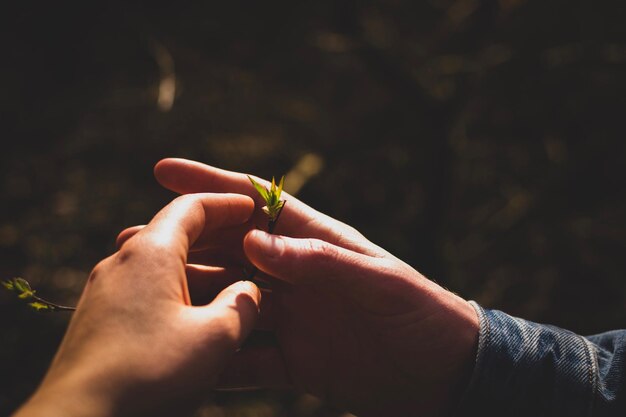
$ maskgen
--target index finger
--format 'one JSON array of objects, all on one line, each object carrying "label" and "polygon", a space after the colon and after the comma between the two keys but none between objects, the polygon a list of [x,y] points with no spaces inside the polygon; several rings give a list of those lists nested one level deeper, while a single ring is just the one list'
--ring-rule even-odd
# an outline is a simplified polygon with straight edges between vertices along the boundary
[{"label": "index finger", "polygon": [[[167,158],[158,162],[153,171],[158,182],[166,188],[181,194],[204,192],[235,193],[246,195],[254,199],[257,204],[264,205],[264,201],[258,194],[245,174],[224,170],[194,161],[176,158]],[[299,224],[316,216],[316,211],[285,192],[282,192],[283,199],[289,201],[290,213],[285,213],[281,218],[281,223],[284,227],[288,222],[291,226]],[[261,178],[253,177],[262,185],[268,187],[269,183]]]},{"label": "index finger", "polygon": [[219,228],[241,224],[247,222],[254,210],[254,204],[251,198],[243,195],[235,194],[217,194],[204,193],[200,194],[190,194],[178,197],[160,211],[147,226],[143,228],[123,246],[122,251],[126,248],[140,247],[142,252],[149,256],[153,256],[163,259],[173,259],[185,265],[190,246],[203,235],[212,233]]},{"label": "index finger", "polygon": [[[264,203],[245,174],[228,171],[190,160],[174,158],[168,158],[158,162],[154,169],[155,177],[161,185],[175,192],[183,194],[198,192],[232,192],[244,194],[253,198],[258,205],[263,207]],[[277,227],[277,233],[283,234],[297,238],[315,238],[325,240],[339,246],[362,253],[374,256],[380,256],[383,251],[363,237],[357,230],[310,207],[287,193],[283,193],[285,199],[288,203]],[[267,187],[269,182],[255,177],[261,184]]]}]

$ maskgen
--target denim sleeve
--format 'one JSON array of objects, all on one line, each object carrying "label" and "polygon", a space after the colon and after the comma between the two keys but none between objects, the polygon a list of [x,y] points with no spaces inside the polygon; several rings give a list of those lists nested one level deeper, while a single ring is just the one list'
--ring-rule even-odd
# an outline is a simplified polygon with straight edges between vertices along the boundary
[{"label": "denim sleeve", "polygon": [[626,330],[619,330],[588,337],[584,337],[554,326],[542,325],[510,316],[500,311],[484,309],[474,302],[471,302],[478,314],[480,322],[480,332],[475,367],[468,387],[457,410],[457,416],[562,416],[566,417],[589,416],[605,417],[612,416],[626,417]]}]

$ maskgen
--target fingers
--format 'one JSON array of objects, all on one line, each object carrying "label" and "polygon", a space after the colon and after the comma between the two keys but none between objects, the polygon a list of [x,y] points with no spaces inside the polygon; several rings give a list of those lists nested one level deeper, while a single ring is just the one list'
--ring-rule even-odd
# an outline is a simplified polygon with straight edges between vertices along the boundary
[{"label": "fingers", "polygon": [[244,348],[236,353],[226,369],[223,371],[218,380],[217,389],[223,391],[242,390],[258,388],[275,389],[283,389],[290,388],[292,385],[279,349],[274,346],[255,346]]},{"label": "fingers", "polygon": [[[182,194],[200,192],[229,192],[240,193],[252,197],[259,207],[265,205],[245,174],[226,171],[197,162],[181,159],[170,158],[162,160],[156,165],[154,170],[156,179],[165,187],[175,192]],[[383,250],[365,239],[360,233],[353,228],[315,210],[284,192],[284,198],[288,203],[275,232],[294,237],[309,237],[325,240],[348,249],[375,256],[383,254]],[[268,186],[269,182],[256,178],[262,184]]]},{"label": "fingers", "polygon": [[[233,194],[194,194],[177,198],[158,213],[148,225],[137,232],[124,245],[119,253],[132,251],[131,249],[123,250],[132,242],[136,242],[135,252],[151,255],[155,257],[166,258],[173,256],[185,263],[190,246],[199,238],[210,234],[220,227],[231,226],[245,223],[253,212],[253,202],[249,197]],[[131,230],[126,235],[131,235],[135,230]]]},{"label": "fingers", "polygon": [[358,276],[362,280],[372,275],[372,265],[376,259],[371,257],[351,251],[318,239],[297,239],[269,234],[263,231],[253,230],[247,234],[244,240],[244,250],[251,262],[264,272],[285,281],[295,284],[310,284],[315,285],[333,282],[347,285]]},{"label": "fingers", "polygon": [[155,178],[165,187],[180,194],[187,194],[212,190],[212,192],[231,192],[243,194],[253,195],[249,180],[240,174],[216,168],[197,162],[183,159],[173,158],[169,158],[161,160],[157,163],[154,169]]},{"label": "fingers", "polygon": [[248,233],[244,241],[244,250],[251,262],[265,273],[292,284],[315,287],[319,290],[332,292],[354,303],[360,308],[376,314],[385,315],[395,314],[428,300],[437,287],[409,266],[393,258],[381,258],[368,256],[316,239],[297,239],[269,234],[256,230]]},{"label": "fingers", "polygon": [[116,239],[115,245],[117,250],[119,250],[123,244],[145,227],[145,225],[136,225],[138,226],[133,226],[125,229],[121,232],[118,235]]},{"label": "fingers", "polygon": [[[232,192],[247,195],[254,199],[257,206],[262,207],[264,203],[250,182],[246,175],[219,169],[198,162],[181,159],[170,158],[163,160],[156,164],[154,171],[157,181],[166,188],[181,194],[200,192]],[[314,210],[287,195],[287,193],[283,193],[284,198],[290,201],[288,205],[290,209],[281,215],[280,227],[289,229],[296,223],[305,223],[313,214]],[[267,181],[256,178],[261,184],[268,186]]]},{"label": "fingers", "polygon": [[242,272],[240,268],[226,268],[191,264],[185,266],[190,296],[193,305],[205,305],[209,303],[225,288],[233,284],[242,279]]},{"label": "fingers", "polygon": [[249,281],[238,281],[225,289],[219,293],[213,302],[205,307],[201,307],[209,314],[211,331],[216,332],[222,342],[226,342],[228,346],[240,346],[247,335],[251,332],[255,325],[259,314],[261,299],[261,294],[257,286],[253,283]]},{"label": "fingers", "polygon": [[[221,229],[198,239],[192,246],[188,255],[188,263],[223,267],[230,266],[240,266],[248,264],[247,259],[243,253],[242,242],[243,244],[243,236],[249,231],[249,227],[245,224]],[[134,226],[126,229],[119,233],[116,239],[116,249],[118,250],[133,236],[146,226]]]},{"label": "fingers", "polygon": [[[213,301],[219,293],[227,287],[243,279],[244,273],[241,268],[235,267],[227,268],[188,264],[186,270],[189,291],[191,299],[192,305],[199,306],[206,305]],[[276,320],[273,296],[272,292],[264,292],[261,298],[260,309],[260,314],[256,323],[255,329],[271,330],[274,329]]]},{"label": "fingers", "polygon": [[191,264],[198,264],[211,266],[233,268],[238,266],[241,271],[242,268],[247,262],[242,253],[240,248],[236,251],[231,248],[225,247],[220,248],[210,249],[199,251],[192,251],[188,254],[188,258],[187,262]]}]

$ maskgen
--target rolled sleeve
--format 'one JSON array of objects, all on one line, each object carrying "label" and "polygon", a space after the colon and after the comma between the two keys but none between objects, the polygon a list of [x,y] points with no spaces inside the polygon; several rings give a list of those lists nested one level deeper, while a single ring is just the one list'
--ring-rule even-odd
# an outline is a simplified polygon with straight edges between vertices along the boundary
[{"label": "rolled sleeve", "polygon": [[457,415],[464,416],[482,415],[531,416],[592,416],[595,399],[599,383],[597,352],[592,342],[581,336],[560,328],[535,323],[510,316],[500,311],[484,309],[475,302],[471,302],[479,317],[480,323],[479,343],[475,366],[468,388],[463,397]]}]

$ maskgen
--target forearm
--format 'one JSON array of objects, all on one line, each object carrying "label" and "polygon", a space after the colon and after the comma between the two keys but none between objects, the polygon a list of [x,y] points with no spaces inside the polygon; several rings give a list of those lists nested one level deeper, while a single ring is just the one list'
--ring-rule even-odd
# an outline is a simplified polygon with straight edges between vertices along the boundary
[{"label": "forearm", "polygon": [[[594,343],[594,338],[586,338],[556,327],[538,324],[510,316],[495,310],[486,310],[473,303],[480,317],[480,332],[478,353],[472,379],[457,414],[461,416],[468,415],[549,416],[597,416],[624,415],[623,383],[615,383],[615,378],[624,376],[624,348],[626,331],[615,332],[604,347]],[[599,408],[599,396],[607,404]]]},{"label": "forearm", "polygon": [[104,398],[92,395],[90,395],[88,390],[82,389],[65,387],[62,383],[52,387],[42,387],[36,391],[33,395],[12,417],[37,417],[41,416],[52,417],[107,417],[115,415],[111,402],[107,402]]}]

